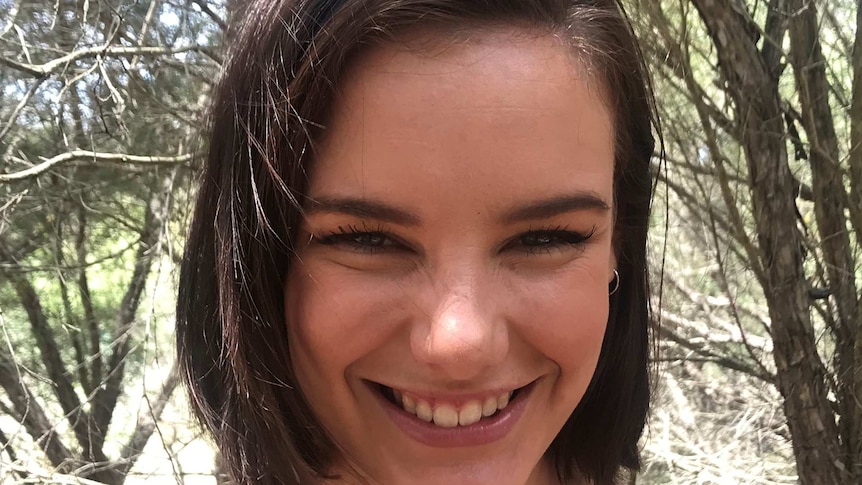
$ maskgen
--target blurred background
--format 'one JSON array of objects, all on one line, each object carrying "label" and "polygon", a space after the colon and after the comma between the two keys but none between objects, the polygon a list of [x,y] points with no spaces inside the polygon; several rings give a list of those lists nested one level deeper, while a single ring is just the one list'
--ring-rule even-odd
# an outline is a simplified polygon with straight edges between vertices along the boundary
[{"label": "blurred background", "polygon": [[[655,406],[643,442],[645,467],[631,484],[860,484],[862,480],[862,53],[862,1],[841,0],[625,0],[652,73],[667,155],[654,160],[657,178],[651,245],[657,342]],[[230,43],[229,19],[241,14],[244,2],[217,0],[0,0],[0,483],[166,483],[221,484],[217,455],[189,414],[175,365],[173,333],[177,272],[205,146],[201,136],[208,98]]]}]

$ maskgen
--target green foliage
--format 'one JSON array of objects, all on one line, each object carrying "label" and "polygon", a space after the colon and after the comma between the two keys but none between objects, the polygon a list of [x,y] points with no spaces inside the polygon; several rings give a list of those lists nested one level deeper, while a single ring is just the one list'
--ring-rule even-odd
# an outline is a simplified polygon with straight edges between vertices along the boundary
[{"label": "green foliage", "polygon": [[[170,339],[161,339],[161,348],[153,348],[156,326],[170,325],[169,305],[155,300],[153,283],[171,270],[182,232],[175,221],[185,217],[206,95],[218,68],[222,31],[212,15],[224,8],[214,2],[206,14],[193,4],[108,0],[81,2],[62,0],[47,8],[43,2],[0,2],[0,158],[0,308],[3,312],[3,336],[0,357],[16,366],[0,368],[0,382],[9,394],[0,399],[0,412],[25,425],[22,430],[46,449],[45,465],[56,471],[78,470],[80,476],[120,484],[145,443],[153,429],[149,423],[157,419],[178,381],[171,372],[150,402],[153,416],[142,415],[125,429],[114,430],[112,414],[126,415],[116,404],[132,405],[138,396],[121,397],[126,389],[135,389],[151,359],[171,356]],[[108,436],[127,444],[104,445]],[[109,462],[103,470],[86,463]],[[12,451],[19,443],[1,443]]]}]

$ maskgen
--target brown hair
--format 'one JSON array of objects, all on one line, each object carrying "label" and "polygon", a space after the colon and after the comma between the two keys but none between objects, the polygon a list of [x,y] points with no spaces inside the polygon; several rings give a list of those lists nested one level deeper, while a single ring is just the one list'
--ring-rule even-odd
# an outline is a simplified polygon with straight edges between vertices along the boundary
[{"label": "brown hair", "polygon": [[610,316],[598,365],[587,393],[547,451],[562,481],[581,476],[597,484],[613,484],[621,467],[639,469],[638,440],[645,424],[650,392],[648,361],[650,347],[646,239],[652,184],[649,163],[654,148],[653,129],[656,121],[643,60],[621,6],[611,0],[258,0],[245,5],[241,25],[211,106],[209,150],[181,270],[177,317],[178,352],[194,411],[211,433],[235,480],[241,483],[316,483],[328,472],[335,448],[313,415],[293,377],[284,318],[283,283],[290,264],[296,230],[300,225],[306,174],[345,66],[361,48],[412,28],[510,24],[553,33],[566,41],[600,81],[615,120],[616,145],[614,187],[617,211],[614,231],[620,286],[611,298]]}]

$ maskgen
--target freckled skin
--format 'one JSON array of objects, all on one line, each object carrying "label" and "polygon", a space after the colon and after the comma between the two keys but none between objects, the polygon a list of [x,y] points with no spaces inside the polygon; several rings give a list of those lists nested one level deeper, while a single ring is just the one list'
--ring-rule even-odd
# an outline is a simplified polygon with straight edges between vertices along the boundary
[{"label": "freckled skin", "polygon": [[[351,67],[335,106],[334,115],[311,172],[310,198],[350,197],[378,201],[414,215],[419,224],[402,225],[333,212],[313,213],[306,222],[299,239],[310,243],[299,250],[285,284],[286,320],[297,379],[322,424],[342,451],[335,472],[360,474],[359,482],[390,484],[556,484],[542,456],[583,395],[595,369],[608,316],[608,286],[616,262],[611,248],[613,209],[574,210],[531,220],[504,223],[500,217],[512,206],[554,196],[587,191],[612,204],[613,134],[611,118],[599,93],[569,51],[551,36],[519,35],[513,31],[487,31],[441,49],[410,49],[401,44],[374,47]],[[366,380],[411,390],[465,393],[537,383],[518,422],[503,439],[476,447],[434,448],[415,441],[392,424]],[[367,253],[345,244],[322,244],[324,236],[351,227],[390,235],[384,252]],[[593,234],[582,245],[556,244],[535,252],[523,251],[520,236],[531,231],[561,229]]]}]

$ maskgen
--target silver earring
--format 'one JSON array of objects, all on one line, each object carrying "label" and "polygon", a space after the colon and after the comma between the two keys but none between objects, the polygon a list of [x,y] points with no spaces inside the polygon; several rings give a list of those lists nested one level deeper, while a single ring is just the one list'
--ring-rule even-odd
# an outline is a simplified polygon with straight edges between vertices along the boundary
[{"label": "silver earring", "polygon": [[615,268],[613,271],[614,275],[614,285],[613,289],[609,292],[609,296],[613,295],[619,290],[620,286],[620,277],[618,272]]}]

